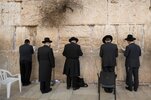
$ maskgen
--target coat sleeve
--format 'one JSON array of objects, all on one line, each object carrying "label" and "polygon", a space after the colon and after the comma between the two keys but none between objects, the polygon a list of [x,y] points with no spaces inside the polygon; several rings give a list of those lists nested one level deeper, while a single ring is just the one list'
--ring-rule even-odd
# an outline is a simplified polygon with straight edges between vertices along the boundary
[{"label": "coat sleeve", "polygon": [[62,54],[64,55],[62,56],[66,56],[66,44],[64,47],[64,50]]},{"label": "coat sleeve", "polygon": [[141,48],[139,46],[139,56],[141,56]]},{"label": "coat sleeve", "polygon": [[81,49],[80,44],[79,47],[79,56],[82,56],[83,54],[82,50]]},{"label": "coat sleeve", "polygon": [[31,46],[31,53],[33,54],[34,53],[33,46]]},{"label": "coat sleeve", "polygon": [[39,50],[38,48],[37,57],[39,63]]},{"label": "coat sleeve", "polygon": [[102,45],[100,48],[99,56],[102,57],[103,56],[102,49]]},{"label": "coat sleeve", "polygon": [[51,65],[54,69],[55,66],[55,61],[54,54],[52,49],[51,47],[49,55],[50,59]]},{"label": "coat sleeve", "polygon": [[128,56],[130,51],[128,46],[126,46],[126,51],[125,49],[124,56],[127,57]]},{"label": "coat sleeve", "polygon": [[118,49],[116,44],[116,55],[114,56],[118,57]]}]

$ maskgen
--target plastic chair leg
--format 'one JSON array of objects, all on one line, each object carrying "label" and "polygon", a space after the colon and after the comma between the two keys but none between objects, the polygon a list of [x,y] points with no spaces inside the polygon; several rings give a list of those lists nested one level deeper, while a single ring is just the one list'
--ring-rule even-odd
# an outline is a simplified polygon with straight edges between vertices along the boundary
[{"label": "plastic chair leg", "polygon": [[22,91],[21,89],[22,83],[21,85],[21,80],[19,80],[19,87],[20,93]]},{"label": "plastic chair leg", "polygon": [[10,94],[11,90],[10,92],[11,88],[11,83],[8,83],[7,86],[7,97],[9,100],[10,96]]},{"label": "plastic chair leg", "polygon": [[98,77],[98,100],[100,100],[100,77]]}]

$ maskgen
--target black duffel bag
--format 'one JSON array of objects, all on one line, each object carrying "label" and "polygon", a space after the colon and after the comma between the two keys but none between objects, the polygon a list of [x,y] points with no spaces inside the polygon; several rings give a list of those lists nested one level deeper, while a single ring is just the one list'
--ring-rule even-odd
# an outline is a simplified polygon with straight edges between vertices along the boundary
[{"label": "black duffel bag", "polygon": [[88,84],[84,82],[84,79],[79,77],[77,77],[77,86],[80,87],[88,87]]}]

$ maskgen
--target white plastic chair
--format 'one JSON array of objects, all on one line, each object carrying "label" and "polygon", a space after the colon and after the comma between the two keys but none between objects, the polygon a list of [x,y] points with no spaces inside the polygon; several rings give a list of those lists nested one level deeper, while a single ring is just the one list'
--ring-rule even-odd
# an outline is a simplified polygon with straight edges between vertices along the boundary
[{"label": "white plastic chair", "polygon": [[0,87],[2,83],[2,85],[5,85],[7,86],[7,98],[10,98],[10,96],[11,84],[14,82],[19,81],[19,89],[21,93],[21,78],[20,74],[12,75],[9,71],[2,69],[0,69]]}]

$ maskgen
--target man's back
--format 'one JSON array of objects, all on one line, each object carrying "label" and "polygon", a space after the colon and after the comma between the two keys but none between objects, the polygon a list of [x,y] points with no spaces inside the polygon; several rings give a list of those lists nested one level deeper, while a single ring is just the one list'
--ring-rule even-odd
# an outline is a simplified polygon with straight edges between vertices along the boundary
[{"label": "man's back", "polygon": [[38,49],[38,61],[41,62],[45,62],[45,61],[49,62],[50,66],[53,67],[55,66],[54,57],[53,51],[52,48],[51,48],[48,46],[45,45],[41,47]]},{"label": "man's back", "polygon": [[133,67],[139,67],[140,65],[139,56],[141,56],[141,50],[139,46],[134,43],[129,44],[126,48],[126,52],[125,50],[124,55],[126,58],[126,66]]},{"label": "man's back", "polygon": [[24,44],[20,46],[19,49],[20,56],[20,60],[23,60],[32,61],[32,55],[34,51],[33,52],[33,47],[31,45],[27,44]]},{"label": "man's back", "polygon": [[106,44],[101,45],[100,50],[100,56],[102,59],[102,65],[105,66],[115,66],[116,64],[116,58],[118,55],[118,49],[116,44],[108,43],[104,43]]},{"label": "man's back", "polygon": [[80,45],[79,45],[75,43],[71,43],[66,45],[65,46],[63,54],[65,56],[68,58],[80,58],[78,57],[83,55],[83,54],[81,50]]},{"label": "man's back", "polygon": [[50,48],[47,46],[43,46],[39,48],[38,51],[39,56],[39,60],[49,60],[49,58]]}]

